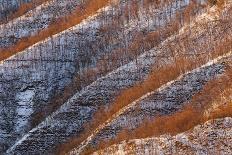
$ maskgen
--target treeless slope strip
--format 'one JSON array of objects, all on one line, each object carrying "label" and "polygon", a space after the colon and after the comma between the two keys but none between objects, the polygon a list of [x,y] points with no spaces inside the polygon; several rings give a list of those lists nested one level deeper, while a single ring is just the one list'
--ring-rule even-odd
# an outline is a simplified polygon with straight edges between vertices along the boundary
[{"label": "treeless slope strip", "polygon": [[87,2],[86,3],[84,8],[79,8],[70,15],[66,17],[62,17],[61,19],[57,20],[57,22],[48,26],[48,28],[41,31],[36,35],[34,36],[26,37],[17,42],[15,45],[9,48],[3,49],[0,50],[1,55],[0,57],[0,61],[1,61],[8,58],[13,55],[23,50],[36,43],[49,37],[65,30],[73,26],[78,24],[83,20],[97,12],[99,9],[105,6],[109,3],[110,0],[90,0]]}]

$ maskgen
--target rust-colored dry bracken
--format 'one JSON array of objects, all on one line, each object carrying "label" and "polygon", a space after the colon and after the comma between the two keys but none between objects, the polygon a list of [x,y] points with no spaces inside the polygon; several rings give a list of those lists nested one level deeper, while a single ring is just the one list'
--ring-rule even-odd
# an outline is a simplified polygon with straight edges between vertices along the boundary
[{"label": "rust-colored dry bracken", "polygon": [[89,0],[82,6],[78,6],[75,11],[74,11],[69,15],[58,19],[47,27],[46,29],[39,31],[36,35],[27,37],[21,39],[14,45],[8,48],[6,48],[0,49],[1,56],[0,57],[0,61],[4,60],[17,53],[20,52],[34,44],[47,38],[53,35],[63,31],[73,26],[78,24],[83,20],[92,15],[101,8],[105,6],[109,3],[110,0]]}]

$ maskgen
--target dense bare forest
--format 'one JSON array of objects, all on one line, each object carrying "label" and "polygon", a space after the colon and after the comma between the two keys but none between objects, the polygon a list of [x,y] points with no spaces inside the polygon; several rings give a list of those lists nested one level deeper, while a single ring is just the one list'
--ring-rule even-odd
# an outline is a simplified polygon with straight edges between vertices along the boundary
[{"label": "dense bare forest", "polygon": [[[0,154],[89,154],[116,154],[120,152],[124,154],[192,154],[231,154],[232,150],[229,146],[232,136],[224,136],[232,129],[227,126],[216,126],[217,122],[229,122],[231,127],[231,87],[232,13],[232,5],[231,0],[87,0],[0,0],[0,117]],[[215,135],[227,137],[219,141],[214,138],[212,144],[206,135],[196,136],[199,131],[211,127]],[[217,144],[221,149],[212,150]],[[188,139],[180,138],[184,134]],[[171,143],[165,141],[168,136]],[[191,142],[200,139],[199,143]]]}]

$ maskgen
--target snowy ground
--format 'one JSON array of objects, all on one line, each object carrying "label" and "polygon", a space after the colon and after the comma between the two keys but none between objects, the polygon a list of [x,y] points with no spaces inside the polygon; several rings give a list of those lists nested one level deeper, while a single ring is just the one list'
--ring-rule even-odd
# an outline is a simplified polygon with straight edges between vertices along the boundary
[{"label": "snowy ground", "polygon": [[205,65],[202,66],[194,70],[184,74],[180,76],[176,79],[165,84],[155,91],[147,93],[143,96],[122,109],[110,118],[103,124],[98,127],[80,146],[75,149],[69,154],[79,154],[86,146],[90,144],[94,145],[98,143],[102,140],[109,140],[115,138],[120,130],[125,129],[133,129],[137,127],[142,124],[145,119],[151,119],[157,116],[162,115],[167,115],[171,113],[175,112],[181,109],[188,100],[197,92],[202,89],[203,85],[208,81],[216,77],[222,73],[224,69],[222,63],[226,57],[226,61],[230,61],[231,59],[228,60],[228,58],[232,57],[232,51],[223,56],[211,61]]},{"label": "snowy ground", "polygon": [[191,154],[201,155],[216,154],[230,155],[232,153],[232,149],[230,145],[228,145],[232,143],[232,118],[225,118],[221,119],[212,120],[207,122],[202,125],[197,126],[193,129],[175,136],[165,135],[160,136],[162,137],[153,137],[145,139],[137,139],[123,142],[117,145],[114,145],[104,150],[99,151],[94,153],[94,155],[122,155],[137,154],[135,155],[145,154],[149,155],[156,154],[160,154],[165,155],[170,154],[176,154],[180,155]]},{"label": "snowy ground", "polygon": [[[0,128],[0,138],[2,142],[6,141],[10,144],[27,132],[30,127],[28,122],[32,113],[46,106],[48,101],[55,93],[55,92],[62,91],[65,86],[71,82],[75,72],[80,72],[85,69],[90,67],[94,67],[98,58],[100,57],[110,50],[110,48],[115,48],[115,46],[110,45],[105,49],[99,49],[102,47],[94,46],[99,44],[99,38],[104,38],[104,35],[101,36],[97,35],[102,27],[102,18],[103,14],[110,14],[110,7],[103,8],[95,15],[85,20],[80,24],[40,42],[17,54],[4,61],[0,62],[0,107],[3,109],[0,114],[2,119],[0,123],[5,127]],[[136,23],[144,26],[138,27],[132,24],[124,25],[122,27],[123,32],[120,31],[119,36],[125,35],[124,32],[128,33],[133,32],[138,32],[142,31],[142,28],[147,28],[147,24],[144,24],[142,13],[140,18],[130,23]],[[123,81],[119,81],[120,84],[114,82],[111,84],[115,84],[120,88],[124,83]],[[87,56],[90,60],[90,63],[86,65],[83,61]],[[149,19],[150,25],[157,19],[151,16]],[[93,45],[96,51],[94,51],[87,45]],[[21,114],[22,111],[28,111],[26,115]],[[123,43],[126,41],[120,40],[116,42]],[[70,132],[74,132],[70,125]],[[9,138],[5,138],[7,134],[11,136]],[[154,30],[157,27],[153,25],[152,29]],[[182,2],[180,7],[186,4]],[[153,16],[159,16],[159,11],[158,13]],[[84,111],[91,109],[87,107]],[[136,76],[136,80],[139,80],[138,76]],[[24,18],[30,19],[30,16]],[[12,124],[7,123],[10,120]],[[161,14],[161,16],[165,16],[165,14]],[[38,17],[39,15],[41,12],[38,12]],[[4,29],[7,33],[7,29]],[[160,12],[165,12],[165,10]]]},{"label": "snowy ground", "polygon": [[0,47],[7,47],[14,44],[15,42],[24,37],[27,37],[32,35],[36,35],[39,31],[47,28],[48,26],[52,21],[53,20],[66,15],[73,11],[80,3],[80,0],[71,0],[67,1],[61,0],[53,0],[39,6],[25,14],[5,24],[0,25]]},{"label": "snowy ground", "polygon": [[0,0],[0,21],[4,20],[2,21],[4,21],[6,16],[8,17],[9,14],[13,11],[17,10],[21,4],[24,4],[25,2],[29,2],[32,0]]},{"label": "snowy ground", "polygon": [[[75,95],[57,111],[54,113],[38,126],[30,131],[29,133],[24,136],[12,147],[8,151],[9,154],[15,152],[23,154],[28,153],[32,153],[36,150],[46,154],[57,144],[66,141],[67,138],[80,133],[81,130],[84,123],[90,121],[92,115],[102,103],[109,104],[120,91],[133,85],[137,82],[143,80],[149,72],[153,64],[157,63],[161,64],[165,62],[170,63],[173,61],[166,61],[169,54],[169,44],[178,45],[181,43],[181,38],[184,38],[185,34],[169,38],[158,47],[146,52],[137,59],[137,62],[132,62],[115,70],[104,77],[100,78],[96,81]],[[191,49],[195,49],[194,52],[198,53],[202,52],[203,47],[205,52],[210,52],[212,47],[208,47],[202,46],[211,39],[212,45],[219,44],[223,40],[223,36],[231,34],[231,29],[220,24],[220,22],[214,21],[208,24],[214,28],[215,32],[213,37],[209,37],[209,33],[208,29],[204,28],[204,22],[207,26],[207,19],[202,19],[202,23],[200,24],[204,29],[198,33],[192,33],[190,35],[189,43],[191,47],[186,46],[186,52],[193,53]],[[200,28],[193,25],[192,32]],[[46,137],[46,139],[42,138],[37,137]],[[163,53],[166,57],[162,57]]]}]

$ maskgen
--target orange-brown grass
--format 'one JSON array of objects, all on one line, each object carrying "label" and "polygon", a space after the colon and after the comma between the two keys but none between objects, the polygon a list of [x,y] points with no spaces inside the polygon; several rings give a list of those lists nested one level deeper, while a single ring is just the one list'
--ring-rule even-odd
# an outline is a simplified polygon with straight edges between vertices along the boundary
[{"label": "orange-brown grass", "polygon": [[[181,74],[185,72],[193,69],[203,64],[208,61],[208,60],[205,55],[203,55],[196,58],[196,59],[184,57],[180,58],[176,58],[174,63],[170,64],[167,64],[163,66],[153,70],[144,82],[136,84],[136,85],[131,88],[122,91],[115,100],[113,104],[106,110],[106,109],[102,107],[94,116],[94,120],[89,124],[84,127],[85,131],[77,138],[72,139],[65,144],[59,147],[59,152],[60,150],[62,155],[63,154],[69,151],[73,148],[77,146],[85,139],[86,139],[89,134],[101,124],[106,121],[113,115],[115,114],[121,109],[147,93],[159,88],[161,85],[166,83],[174,79],[175,79]],[[88,148],[82,153],[87,154],[93,151],[91,150],[93,149]],[[186,113],[192,113],[191,109]],[[112,144],[109,142],[107,142],[107,144]],[[195,111],[192,115],[192,117],[195,113]],[[129,135],[124,133],[123,135]]]},{"label": "orange-brown grass", "polygon": [[212,7],[212,5],[216,5],[220,8],[222,8],[226,2],[228,0],[208,0],[208,2]]},{"label": "orange-brown grass", "polygon": [[93,15],[98,10],[108,4],[110,0],[90,0],[86,2],[84,8],[82,7],[77,7],[77,9],[71,14],[65,17],[58,19],[54,23],[49,25],[48,28],[43,30],[39,31],[37,35],[27,37],[23,38],[16,43],[16,44],[11,47],[4,49],[0,49],[1,56],[0,57],[0,61],[6,59],[11,56],[25,49],[34,44],[51,36],[60,32],[61,32],[70,27],[78,24],[89,16]]},{"label": "orange-brown grass", "polygon": [[[65,88],[62,92],[58,93],[49,101],[49,105],[45,107],[33,114],[31,121],[30,119],[31,124],[31,128],[35,127],[39,123],[48,115],[56,110],[71,97],[78,91],[89,84],[97,79],[97,77],[103,76],[107,73],[115,69],[120,66],[122,61],[127,64],[129,60],[134,59],[139,55],[145,51],[150,49],[153,47],[158,45],[161,41],[169,36],[177,32],[180,26],[176,19],[176,16],[168,25],[164,27],[158,28],[156,30],[144,35],[138,32],[138,33],[128,46],[127,48],[119,48],[106,55],[103,55],[97,62],[96,67],[87,69],[83,73],[77,74],[69,85],[65,87]],[[124,58],[120,57],[124,54]],[[125,51],[129,51],[126,54]],[[104,30],[105,32],[105,27]]]},{"label": "orange-brown grass", "polygon": [[[184,57],[180,58],[176,58],[174,63],[166,65],[161,68],[152,71],[151,73],[145,81],[134,86],[121,92],[112,105],[108,110],[103,109],[98,111],[94,117],[94,120],[92,124],[87,127],[92,126],[91,129],[96,129],[98,125],[104,122],[121,109],[145,94],[154,90],[158,88],[163,84],[176,78],[181,74],[187,71],[189,71],[206,63],[209,59],[204,54],[194,58],[188,58]],[[200,108],[189,106],[182,111],[175,114],[171,116],[166,116],[158,118],[153,122],[146,123],[140,128],[139,128],[133,132],[129,131],[122,131],[117,138],[111,141],[103,142],[99,144],[98,148],[104,148],[106,144],[112,144],[116,142],[120,141],[124,139],[131,139],[135,135],[139,135],[143,136],[143,138],[151,134],[156,135],[167,133],[173,134],[188,130],[201,122],[205,122],[205,118],[202,118],[202,111],[199,111]],[[211,53],[211,59],[215,58],[231,50],[231,40],[225,40],[225,42],[217,47],[216,50]],[[216,80],[208,85],[206,85],[204,89],[208,92],[217,82],[218,84],[222,83]],[[88,154],[93,152],[94,148],[89,147],[84,150],[83,154]],[[193,97],[193,102],[199,103],[199,99],[203,99],[199,97],[201,92]],[[213,97],[215,96],[216,89],[211,92]],[[200,103],[205,106],[209,104],[206,103]],[[94,131],[89,129],[87,132]],[[143,134],[142,131],[147,131]],[[72,141],[75,143],[76,139]],[[190,104],[193,105],[199,105],[197,104]],[[78,137],[78,143],[80,140]],[[209,99],[209,97],[206,98]]]},{"label": "orange-brown grass", "polygon": [[[216,46],[212,52],[210,56],[204,54],[195,56],[195,59],[189,59],[185,57],[172,58],[176,61],[172,64],[167,64],[161,67],[154,68],[154,69],[145,81],[137,84],[131,88],[122,91],[115,100],[113,104],[107,109],[103,107],[99,109],[97,113],[95,114],[91,123],[85,125],[83,133],[77,137],[73,138],[59,148],[59,151],[63,154],[69,151],[73,148],[76,147],[84,140],[101,124],[107,120],[113,115],[115,114],[121,109],[145,94],[158,88],[163,84],[169,81],[174,79],[181,74],[194,68],[200,66],[205,63],[209,60],[217,57],[228,52],[231,48],[232,43],[230,38],[228,38],[221,44]],[[175,118],[175,121],[172,120],[176,127],[174,131],[179,132],[183,122],[186,122],[188,119],[196,117],[196,120],[188,122],[183,128],[182,127],[183,131],[192,127],[192,124],[198,124],[198,119],[199,113],[192,107],[186,107],[183,113],[178,113]],[[125,137],[131,134],[131,131],[124,131],[120,133],[117,139],[113,140],[113,142],[110,141],[104,142],[97,147],[98,148],[104,147],[108,144],[113,144],[118,138],[120,142],[120,137],[124,137],[121,139],[126,139]],[[96,149],[89,147],[84,150],[83,154],[88,154],[92,152]],[[167,131],[173,130],[171,126],[167,127]],[[162,118],[157,119],[157,124],[158,123],[163,121],[158,121],[164,119]],[[185,116],[191,116],[189,117],[183,117]],[[168,120],[168,116],[165,120]],[[157,133],[160,129],[157,129]]]},{"label": "orange-brown grass", "polygon": [[[94,119],[92,123],[84,127],[85,130],[83,134],[77,138],[70,140],[67,144],[63,144],[65,145],[59,147],[59,152],[60,150],[62,155],[63,154],[70,150],[82,142],[92,131],[98,127],[98,125],[106,121],[114,114],[124,107],[148,92],[149,92],[160,87],[162,84],[166,83],[171,80],[174,79],[186,69],[190,69],[195,68],[195,61],[190,60],[186,58],[181,58],[177,60],[175,64],[169,64],[163,67],[153,71],[146,80],[142,83],[137,84],[131,88],[125,90],[121,92],[114,102],[111,107],[107,110],[102,107],[94,116]],[[185,67],[183,68],[179,67],[181,66]]]},{"label": "orange-brown grass", "polygon": [[[199,93],[195,94],[191,100],[187,102],[186,106],[181,110],[175,113],[170,115],[157,117],[153,120],[145,120],[143,124],[139,127],[132,131],[130,130],[123,130],[119,133],[115,139],[107,141],[101,141],[95,148],[89,147],[82,154],[88,154],[92,153],[97,150],[104,149],[116,143],[118,143],[124,140],[137,139],[163,135],[164,134],[168,134],[175,135],[179,133],[184,132],[191,129],[195,126],[203,123],[209,120],[214,119],[228,117],[232,117],[232,101],[230,97],[232,93],[231,88],[232,90],[232,79],[230,78],[232,75],[232,68],[227,68],[223,76],[213,80],[209,81]],[[205,115],[205,111],[215,102],[219,103],[224,103],[215,110],[208,116]],[[228,90],[226,97],[224,90]],[[230,99],[230,100],[225,101],[225,98]],[[223,97],[219,94],[224,94]]]},{"label": "orange-brown grass", "polygon": [[[49,25],[46,29],[42,30],[41,30],[35,35],[22,38],[14,45],[10,47],[4,48],[0,48],[1,55],[0,56],[0,61],[6,59],[15,54],[42,40],[60,32],[64,30],[81,22],[81,21],[89,16],[93,15],[96,11],[104,6],[112,0],[98,0],[92,1],[94,0],[89,0],[82,4],[75,9],[71,14],[61,18],[57,19]],[[191,3],[185,10],[184,12],[185,16],[184,18],[184,22],[187,22],[186,18],[188,18],[186,16],[190,16],[190,11],[196,9],[196,7],[205,7],[200,5],[199,6],[195,3]],[[138,16],[138,9],[135,1],[133,1],[130,12],[130,15],[134,17]],[[153,5],[157,7],[159,6],[159,3],[157,3],[153,1],[147,0],[144,5],[144,6]],[[166,33],[162,33],[162,35],[168,35],[170,32],[170,30],[168,34],[168,30],[165,30]],[[169,0],[171,1],[164,2],[166,3],[170,3],[174,0]],[[177,26],[175,23],[172,27]],[[126,10],[124,12],[128,11],[130,10]],[[164,37],[166,36],[161,36]]]},{"label": "orange-brown grass", "polygon": [[223,118],[228,117],[232,117],[232,100],[230,103],[222,106],[218,107],[218,109],[217,109],[211,113],[211,114],[208,118],[208,120],[212,119]]}]

